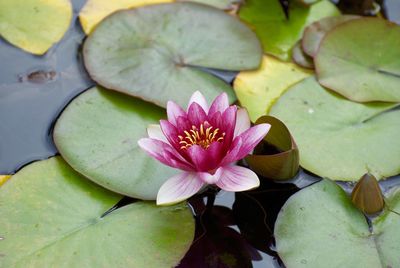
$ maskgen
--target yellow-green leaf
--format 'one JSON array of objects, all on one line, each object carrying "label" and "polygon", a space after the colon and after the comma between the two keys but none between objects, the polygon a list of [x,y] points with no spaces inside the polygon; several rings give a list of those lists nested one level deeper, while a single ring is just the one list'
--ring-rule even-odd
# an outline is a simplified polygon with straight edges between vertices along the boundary
[{"label": "yellow-green leaf", "polygon": [[6,182],[11,176],[12,175],[0,175],[0,186]]},{"label": "yellow-green leaf", "polygon": [[248,110],[251,119],[254,123],[260,116],[267,114],[272,105],[289,87],[298,82],[311,75],[312,71],[300,67],[293,63],[281,61],[271,56],[264,56],[262,63],[259,69],[254,71],[246,71],[240,72],[234,82],[234,89],[240,104]]},{"label": "yellow-green leaf", "polygon": [[118,10],[127,9],[152,4],[174,2],[174,0],[88,0],[85,5],[81,10],[79,16],[80,22],[85,33],[88,34],[94,29],[96,25],[100,22],[106,17],[112,13]]},{"label": "yellow-green leaf", "polygon": [[72,8],[71,3],[67,0],[0,0],[0,35],[10,43],[28,52],[39,55],[44,54],[53,44],[58,42],[64,35],[70,24],[72,16]]}]

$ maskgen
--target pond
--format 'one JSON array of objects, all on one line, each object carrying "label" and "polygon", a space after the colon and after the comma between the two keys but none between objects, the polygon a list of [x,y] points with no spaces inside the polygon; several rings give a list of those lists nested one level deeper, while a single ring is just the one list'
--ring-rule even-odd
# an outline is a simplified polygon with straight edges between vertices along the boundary
[{"label": "pond", "polygon": [[[61,41],[55,45],[43,56],[34,56],[11,45],[2,39],[0,41],[0,61],[2,65],[0,75],[0,174],[14,174],[23,167],[35,161],[45,159],[59,154],[53,140],[53,131],[55,122],[68,104],[79,95],[96,84],[90,77],[84,66],[82,52],[85,36],[77,17],[86,0],[73,0],[74,15],[72,24]],[[189,203],[196,220],[196,232],[195,241],[178,267],[285,267],[276,252],[274,236],[274,225],[279,212],[290,196],[302,189],[319,181],[322,178],[301,168],[293,179],[286,181],[273,181],[262,177],[260,188],[249,192],[230,193],[212,188],[202,194],[189,199]],[[381,4],[385,15],[389,20],[400,23],[400,3],[396,0],[388,0]],[[218,77],[232,85],[238,71],[223,71],[216,69],[202,67],[201,70]],[[400,185],[400,177],[396,176],[379,183],[385,193]],[[340,1],[339,6],[345,12],[354,11],[352,4],[363,1]],[[136,201],[137,200],[125,197],[112,209],[116,209]],[[338,182],[350,194],[355,182]],[[304,268],[308,260],[304,259]]]}]

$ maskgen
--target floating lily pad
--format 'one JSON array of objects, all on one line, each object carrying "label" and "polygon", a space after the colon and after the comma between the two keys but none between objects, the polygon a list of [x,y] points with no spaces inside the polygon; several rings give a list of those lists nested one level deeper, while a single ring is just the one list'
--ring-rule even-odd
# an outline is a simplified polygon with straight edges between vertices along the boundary
[{"label": "floating lily pad", "polygon": [[104,216],[105,212],[116,204],[123,197],[90,182],[70,168],[59,156],[51,159],[34,163],[22,169],[8,183],[1,187],[0,196],[0,214],[3,218],[0,222],[0,267],[146,267],[174,267],[181,259],[191,244],[194,234],[194,220],[188,207],[184,204],[168,207],[158,207],[150,202],[138,202],[124,206]]},{"label": "floating lily pad", "polygon": [[289,8],[287,17],[278,0],[247,0],[245,4],[239,9],[239,17],[253,28],[263,44],[264,52],[270,54],[287,61],[290,59],[290,52],[292,48],[301,37],[305,27],[313,22],[325,17],[339,15],[340,13],[333,3],[323,0],[309,6],[296,2],[291,2]]},{"label": "floating lily pad", "polygon": [[84,47],[84,56],[85,64],[92,78],[100,84],[109,88],[153,102],[161,106],[165,106],[168,100],[173,100],[179,104],[185,105],[194,91],[200,90],[206,97],[210,101],[223,91],[227,92],[233,101],[234,95],[230,86],[216,77],[194,66],[228,70],[240,70],[258,68],[262,53],[259,42],[254,33],[236,18],[210,6],[193,3],[173,3],[147,6],[135,9],[116,12],[100,23],[86,41]]},{"label": "floating lily pad", "polygon": [[313,58],[306,54],[303,50],[301,46],[301,41],[300,41],[298,42],[297,42],[293,49],[292,54],[292,59],[294,62],[302,67],[312,69],[314,68],[314,65]]},{"label": "floating lily pad", "polygon": [[170,177],[175,175],[177,171],[162,164],[148,156],[139,148],[137,143],[138,139],[147,136],[146,129],[149,124],[157,123],[164,116],[164,110],[140,100],[114,92],[98,88],[93,88],[84,93],[71,102],[61,115],[55,126],[54,133],[54,139],[57,147],[63,157],[74,169],[95,182],[109,189],[122,194],[141,199],[154,200],[161,185]]},{"label": "floating lily pad", "polygon": [[83,29],[86,34],[89,34],[96,26],[100,22],[109,15],[118,10],[133,8],[142,6],[146,5],[163,3],[168,2],[172,2],[175,0],[120,0],[116,1],[104,0],[88,0],[84,6],[81,10],[79,14],[79,19]]},{"label": "floating lily pad", "polygon": [[28,52],[40,55],[45,53],[52,45],[60,40],[69,27],[72,16],[72,8],[71,3],[67,0],[55,0],[51,1],[33,0],[0,0],[0,35],[10,43]]},{"label": "floating lily pad", "polygon": [[370,170],[378,179],[395,175],[400,173],[400,119],[400,109],[393,109],[396,105],[389,103],[375,103],[363,104],[350,101],[321,87],[315,79],[311,77],[306,79],[290,88],[275,104],[272,108],[270,114],[282,120],[289,129],[297,143],[301,155],[299,164],[306,169],[320,176],[336,180],[355,181]]},{"label": "floating lily pad", "polygon": [[239,101],[242,106],[247,108],[250,118],[254,122],[261,116],[265,115],[269,110],[272,105],[281,95],[287,88],[294,84],[311,75],[311,72],[292,63],[283,62],[271,56],[264,56],[261,66],[258,70],[240,72],[234,82],[234,89]]},{"label": "floating lily pad", "polygon": [[[271,116],[262,116],[256,122],[256,124],[266,123],[271,125],[271,129],[262,142],[260,142],[254,150],[253,154],[247,156],[245,159],[253,171],[264,177],[277,180],[285,180],[292,179],[297,173],[299,169],[299,151],[296,144],[287,127],[279,120]],[[270,153],[265,148],[271,147],[272,145],[277,152]]]},{"label": "floating lily pad", "polygon": [[342,23],[327,34],[321,44],[318,52],[315,58],[315,64],[319,82],[323,85],[343,95],[352,100],[361,102],[376,101],[383,101],[400,102],[400,57],[400,26],[382,19],[374,18],[363,18]]},{"label": "floating lily pad", "polygon": [[[372,230],[370,230],[366,219],[362,213],[353,206],[349,198],[343,190],[333,182],[328,180],[324,180],[302,190],[291,197],[281,210],[275,225],[275,234],[277,251],[287,268],[311,267],[361,267],[365,268],[388,267],[400,267],[399,249],[398,245],[400,238],[400,215],[387,210],[372,221]],[[400,211],[400,190],[396,189],[388,196],[387,201],[391,210]]]},{"label": "floating lily pad", "polygon": [[303,35],[302,42],[302,47],[305,53],[312,57],[315,56],[319,47],[320,43],[326,34],[328,32],[338,25],[347,21],[355,19],[360,18],[360,16],[350,15],[343,15],[341,16],[327,17],[313,23],[306,28]]},{"label": "floating lily pad", "polygon": [[0,186],[6,182],[11,176],[9,175],[0,175]]}]

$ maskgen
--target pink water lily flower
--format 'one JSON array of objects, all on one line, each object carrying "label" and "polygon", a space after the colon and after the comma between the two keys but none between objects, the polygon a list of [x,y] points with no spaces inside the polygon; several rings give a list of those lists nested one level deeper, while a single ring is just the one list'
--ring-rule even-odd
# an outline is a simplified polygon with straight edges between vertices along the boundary
[{"label": "pink water lily flower", "polygon": [[160,188],[157,197],[157,205],[164,205],[173,204],[184,200],[195,194],[207,184],[214,184],[225,191],[245,191],[259,186],[259,180],[257,175],[249,169],[234,164],[249,154],[264,137],[270,129],[270,124],[261,124],[251,127],[249,117],[246,110],[241,108],[238,109],[235,105],[229,106],[227,93],[220,94],[209,107],[203,95],[197,91],[192,96],[186,111],[170,100],[167,105],[167,112],[168,120],[160,120],[160,125],[149,125],[148,130],[149,138],[143,138],[138,141],[139,146],[151,156],[168,166],[182,170],[181,173],[170,178]]}]

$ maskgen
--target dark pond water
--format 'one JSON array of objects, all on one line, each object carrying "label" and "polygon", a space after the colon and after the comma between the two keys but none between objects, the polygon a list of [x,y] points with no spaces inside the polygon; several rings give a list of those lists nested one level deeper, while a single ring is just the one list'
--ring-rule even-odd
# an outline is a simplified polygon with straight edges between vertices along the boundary
[{"label": "dark pond water", "polygon": [[[1,64],[0,81],[0,174],[12,174],[28,163],[55,155],[57,152],[52,140],[52,126],[57,117],[66,105],[78,94],[94,85],[84,70],[80,53],[82,41],[85,37],[75,16],[86,0],[74,0],[75,20],[63,40],[42,57],[33,56],[14,47],[0,39],[0,60]],[[191,249],[183,260],[179,267],[282,267],[274,250],[273,227],[277,214],[287,199],[298,190],[318,180],[316,177],[301,171],[292,181],[284,183],[275,183],[264,179],[260,188],[252,192],[234,194],[209,190],[204,195],[193,198],[190,201],[196,220],[196,238]],[[388,0],[383,4],[384,12],[389,19],[400,23],[400,0]],[[236,73],[214,70],[207,70],[228,82],[234,79]],[[396,177],[380,184],[385,190],[399,183],[400,178]],[[350,192],[352,185],[343,183],[342,186]],[[352,1],[360,3],[364,1]],[[346,5],[342,6],[346,10]]]}]

